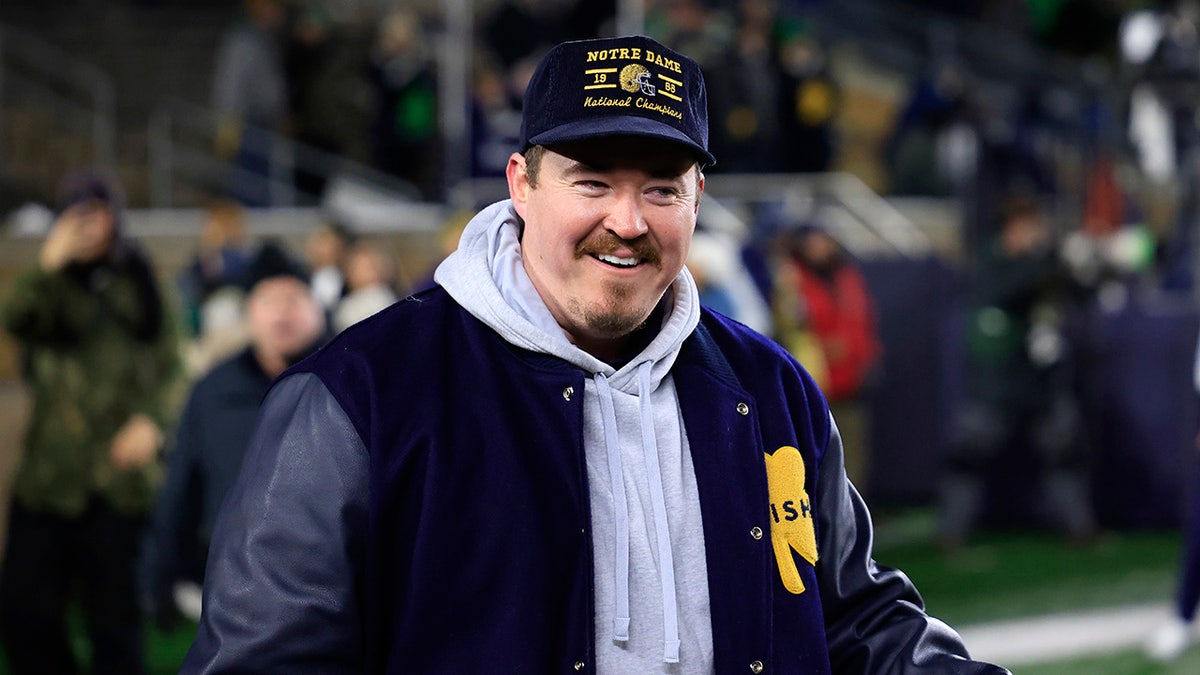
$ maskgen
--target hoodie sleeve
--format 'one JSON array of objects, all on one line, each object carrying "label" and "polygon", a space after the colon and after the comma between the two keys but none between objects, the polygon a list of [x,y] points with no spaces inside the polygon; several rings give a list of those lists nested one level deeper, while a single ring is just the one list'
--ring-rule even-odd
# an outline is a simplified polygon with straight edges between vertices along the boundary
[{"label": "hoodie sleeve", "polygon": [[218,516],[207,565],[201,625],[180,673],[273,672],[302,673],[362,673],[364,660],[360,597],[366,515],[367,457],[364,444],[340,405],[317,376],[301,372],[281,378],[266,398],[237,482]]},{"label": "hoodie sleeve", "polygon": [[816,497],[820,559],[817,572],[825,614],[830,659],[834,672],[858,672],[882,675],[982,674],[999,675],[1009,672],[993,665],[971,661],[959,635],[947,625],[925,613],[923,601],[914,585],[901,571],[879,565],[872,559],[873,531],[866,505],[846,477],[840,435],[831,421],[830,439],[822,461]]}]

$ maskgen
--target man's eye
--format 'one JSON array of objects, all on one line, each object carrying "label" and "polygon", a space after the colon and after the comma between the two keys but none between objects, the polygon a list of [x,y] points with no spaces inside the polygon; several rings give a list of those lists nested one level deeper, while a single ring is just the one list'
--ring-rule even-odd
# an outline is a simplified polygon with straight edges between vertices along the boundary
[{"label": "man's eye", "polygon": [[601,190],[606,188],[605,184],[599,181],[590,180],[577,181],[577,185],[582,188],[588,190]]}]

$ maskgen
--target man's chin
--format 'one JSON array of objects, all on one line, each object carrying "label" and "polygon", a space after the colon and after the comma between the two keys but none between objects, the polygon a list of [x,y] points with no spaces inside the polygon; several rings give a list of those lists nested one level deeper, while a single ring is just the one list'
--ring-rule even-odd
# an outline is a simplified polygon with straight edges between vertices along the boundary
[{"label": "man's chin", "polygon": [[594,311],[587,314],[585,324],[589,333],[599,338],[608,339],[616,339],[624,337],[632,333],[644,324],[648,313],[632,312],[627,308],[616,308],[605,311]]}]

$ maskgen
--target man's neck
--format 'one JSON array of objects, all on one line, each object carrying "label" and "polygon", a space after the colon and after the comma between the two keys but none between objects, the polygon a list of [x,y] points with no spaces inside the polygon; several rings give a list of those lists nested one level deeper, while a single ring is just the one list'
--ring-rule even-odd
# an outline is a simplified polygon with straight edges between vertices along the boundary
[{"label": "man's neck", "polygon": [[278,354],[268,354],[256,348],[251,351],[256,362],[262,370],[269,378],[273,379],[283,372],[289,364],[283,356]]},{"label": "man's neck", "polygon": [[584,349],[618,370],[643,351],[657,335],[661,327],[665,303],[660,302],[648,317],[635,329],[618,340],[609,342],[604,349]]}]

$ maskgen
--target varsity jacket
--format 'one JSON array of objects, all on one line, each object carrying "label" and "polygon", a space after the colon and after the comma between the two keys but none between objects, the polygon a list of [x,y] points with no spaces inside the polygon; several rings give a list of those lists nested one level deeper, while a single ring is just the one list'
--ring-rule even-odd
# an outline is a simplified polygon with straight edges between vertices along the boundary
[{"label": "varsity jacket", "polygon": [[[182,672],[595,673],[593,565],[582,425],[584,370],[506,342],[437,287],[401,301],[350,329],[277,381],[267,399],[240,478],[223,509],[208,561],[204,619]],[[714,670],[718,673],[1005,673],[1004,669],[971,661],[957,634],[924,612],[920,596],[904,574],[873,562],[869,514],[843,472],[840,441],[823,398],[804,370],[778,346],[748,328],[705,310],[698,326],[684,343],[672,371],[692,454],[700,500],[711,612]]]}]

